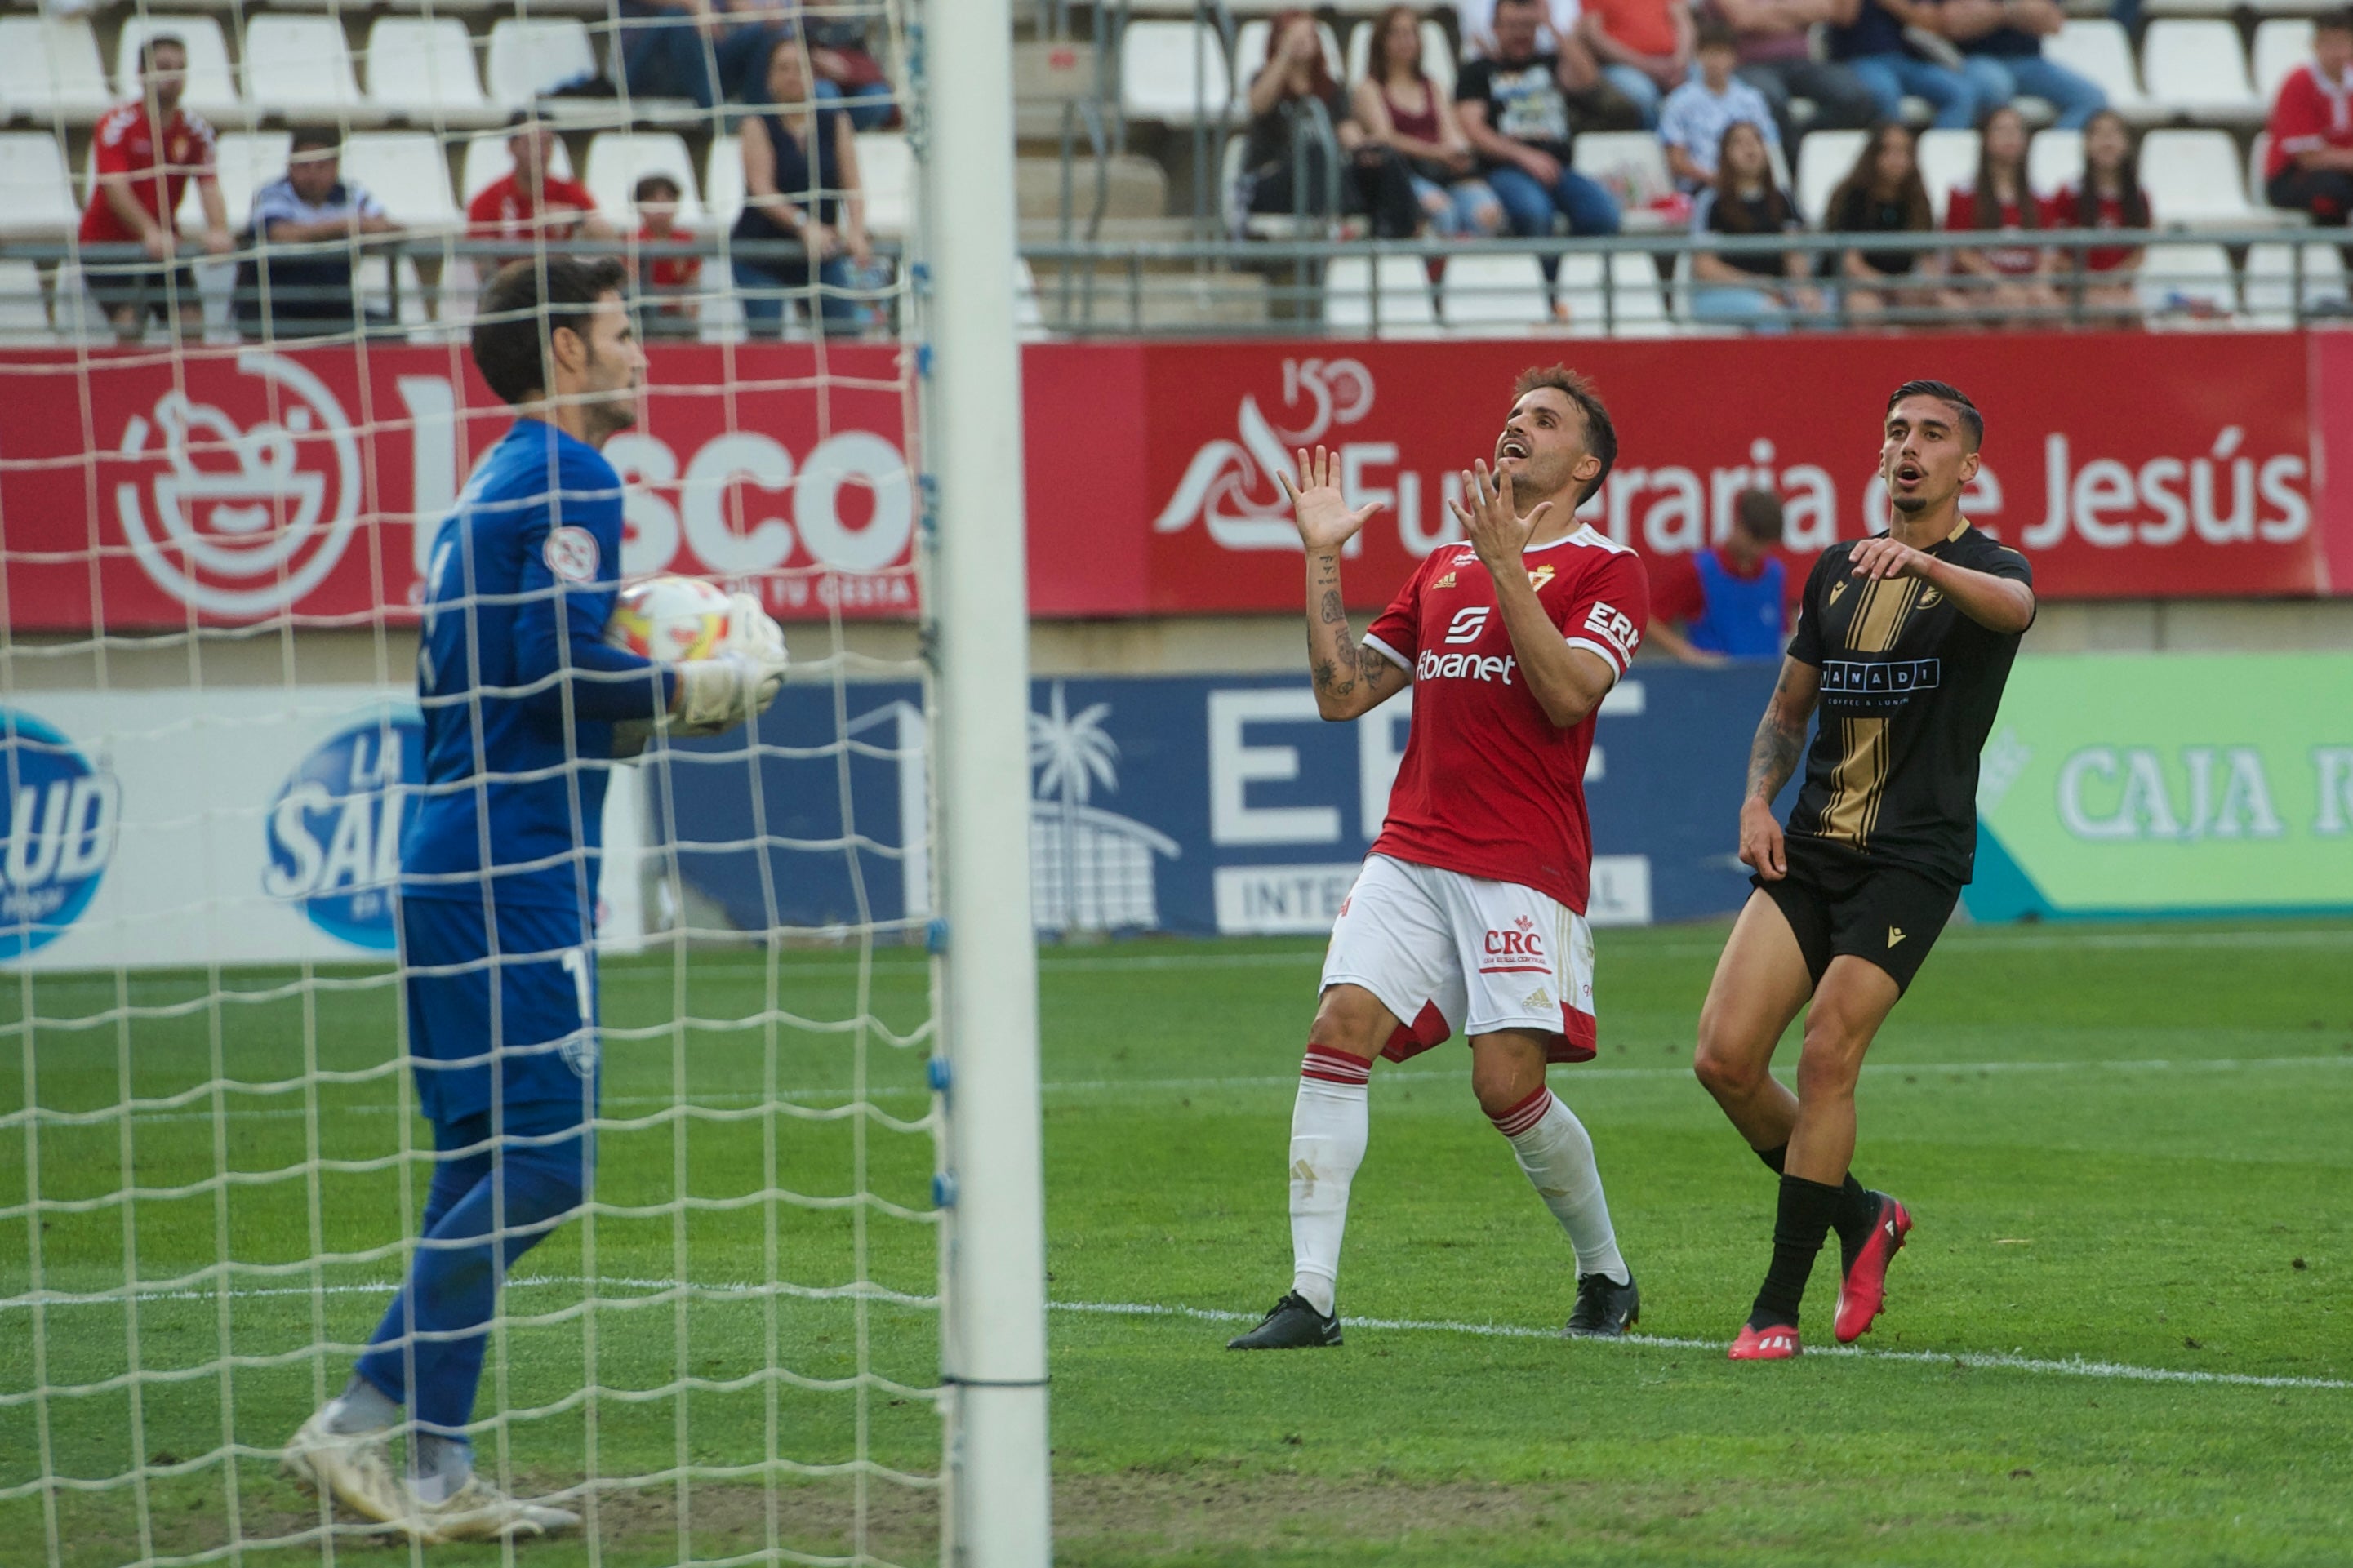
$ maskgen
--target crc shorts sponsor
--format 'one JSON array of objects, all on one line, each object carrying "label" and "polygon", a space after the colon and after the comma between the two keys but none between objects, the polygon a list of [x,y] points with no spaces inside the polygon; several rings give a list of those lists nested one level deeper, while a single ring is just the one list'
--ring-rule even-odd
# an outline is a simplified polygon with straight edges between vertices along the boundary
[{"label": "crc shorts sponsor", "polygon": [[1585,919],[1534,889],[1377,856],[1368,858],[1335,920],[1321,984],[1354,984],[1372,993],[1402,1023],[1382,1055],[1401,1061],[1461,1032],[1467,1037],[1504,1029],[1531,1029],[1552,1035],[1547,1055],[1554,1061],[1585,1061],[1594,1057],[1597,1038],[1592,997],[1593,941]]}]

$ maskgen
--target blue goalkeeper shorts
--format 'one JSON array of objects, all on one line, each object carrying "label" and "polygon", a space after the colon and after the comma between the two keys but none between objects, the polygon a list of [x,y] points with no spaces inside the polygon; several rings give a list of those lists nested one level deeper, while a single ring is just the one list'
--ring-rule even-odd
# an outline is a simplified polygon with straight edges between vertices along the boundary
[{"label": "blue goalkeeper shorts", "polygon": [[493,942],[481,899],[406,896],[399,900],[399,928],[409,1044],[421,1108],[436,1124],[454,1124],[492,1111],[492,1067],[496,1067],[501,1106],[570,1105],[584,1121],[595,1113],[598,1086],[596,967],[592,934],[578,909],[499,905]]}]

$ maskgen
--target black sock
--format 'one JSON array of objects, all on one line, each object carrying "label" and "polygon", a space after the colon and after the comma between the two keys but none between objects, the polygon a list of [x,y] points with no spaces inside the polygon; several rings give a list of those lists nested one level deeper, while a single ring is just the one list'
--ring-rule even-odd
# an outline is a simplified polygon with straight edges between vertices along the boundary
[{"label": "black sock", "polygon": [[1764,1284],[1755,1301],[1748,1324],[1759,1328],[1770,1325],[1794,1326],[1798,1322],[1800,1304],[1813,1263],[1829,1232],[1842,1198],[1840,1188],[1784,1173],[1781,1179],[1772,1261]]},{"label": "black sock", "polygon": [[1769,1149],[1757,1149],[1754,1152],[1762,1163],[1778,1175],[1784,1172],[1788,1145],[1786,1141],[1781,1144]]},{"label": "black sock", "polygon": [[1841,1238],[1843,1258],[1850,1260],[1867,1240],[1878,1216],[1878,1199],[1850,1173],[1844,1178],[1840,1193],[1839,1209],[1831,1224]]}]

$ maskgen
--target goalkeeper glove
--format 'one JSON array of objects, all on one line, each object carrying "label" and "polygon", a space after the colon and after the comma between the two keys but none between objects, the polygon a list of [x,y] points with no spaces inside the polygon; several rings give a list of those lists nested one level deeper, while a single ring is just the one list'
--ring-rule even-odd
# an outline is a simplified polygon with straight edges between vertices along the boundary
[{"label": "goalkeeper glove", "polygon": [[678,706],[670,721],[681,734],[711,736],[756,718],[773,703],[783,684],[789,658],[781,629],[748,593],[732,595],[728,634],[718,653],[708,658],[685,661],[674,667],[679,687]]}]

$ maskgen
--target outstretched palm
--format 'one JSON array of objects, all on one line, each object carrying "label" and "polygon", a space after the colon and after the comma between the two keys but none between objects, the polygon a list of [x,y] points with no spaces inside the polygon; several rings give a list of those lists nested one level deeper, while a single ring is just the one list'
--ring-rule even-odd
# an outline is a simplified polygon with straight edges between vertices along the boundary
[{"label": "outstretched palm", "polygon": [[1338,459],[1319,445],[1312,455],[1303,447],[1297,452],[1298,483],[1279,471],[1275,478],[1294,505],[1294,520],[1305,549],[1314,551],[1336,549],[1354,536],[1382,504],[1377,500],[1351,511],[1338,485]]}]

